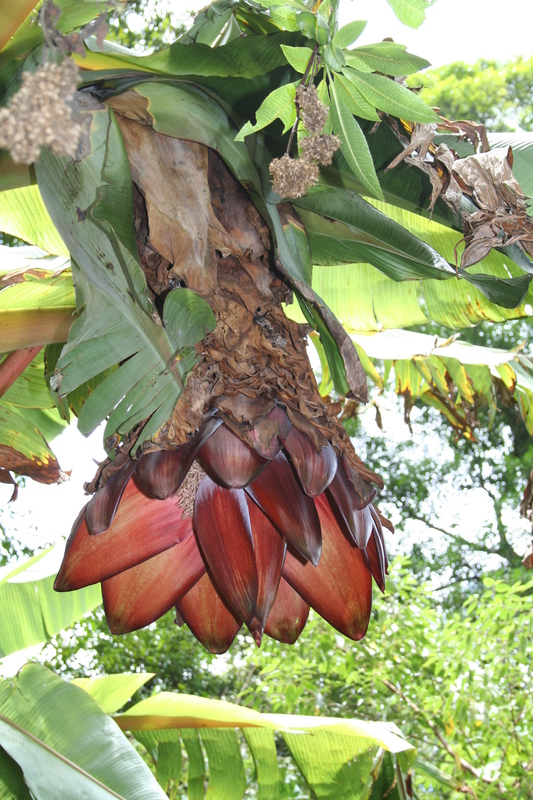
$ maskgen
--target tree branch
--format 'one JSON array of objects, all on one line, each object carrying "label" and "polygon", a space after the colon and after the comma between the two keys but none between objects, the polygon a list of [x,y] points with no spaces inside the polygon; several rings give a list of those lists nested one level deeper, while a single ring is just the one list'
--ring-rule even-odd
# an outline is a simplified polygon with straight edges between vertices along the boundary
[{"label": "tree branch", "polygon": [[421,522],[431,529],[435,530],[452,539],[473,550],[484,552],[490,554],[501,555],[500,549],[495,548],[491,548],[479,543],[469,541],[460,535],[452,532],[430,522],[426,518],[415,513],[410,513],[410,518]]},{"label": "tree branch", "polygon": [[417,715],[423,718],[430,729],[446,751],[463,770],[471,774],[477,779],[482,781],[487,784],[492,785],[493,781],[485,777],[472,765],[456,753],[441,733],[436,724],[428,718],[424,711],[417,706],[414,702],[391,682],[383,678],[380,678],[387,688],[402,699]]}]

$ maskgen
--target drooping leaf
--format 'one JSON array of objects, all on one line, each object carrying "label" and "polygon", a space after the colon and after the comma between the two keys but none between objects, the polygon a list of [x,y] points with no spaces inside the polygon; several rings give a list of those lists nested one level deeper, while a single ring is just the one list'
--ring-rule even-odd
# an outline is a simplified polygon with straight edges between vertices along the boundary
[{"label": "drooping leaf", "polygon": [[61,553],[50,548],[15,567],[4,567],[0,573],[0,603],[5,612],[0,630],[0,657],[4,657],[19,650],[46,641],[100,604],[101,596],[99,587],[93,587],[61,597],[53,591],[53,583]]},{"label": "drooping leaf", "polygon": [[334,83],[330,82],[331,104],[331,115],[333,132],[341,138],[341,151],[354,175],[370,195],[382,199],[383,195],[375,170],[374,164],[365,138],[359,125],[350,111],[339,96]]},{"label": "drooping leaf", "polygon": [[243,734],[252,753],[257,774],[258,794],[258,800],[278,800],[280,793],[280,779],[274,733],[270,730],[258,728],[243,728]]},{"label": "drooping leaf", "polygon": [[4,681],[0,686],[0,737],[3,747],[22,768],[26,784],[37,800],[53,797],[57,800],[69,800],[81,795],[89,800],[109,800],[121,797],[130,800],[162,800],[165,796],[141,758],[109,718],[89,695],[79,688],[71,685],[40,665],[28,663],[13,681]]},{"label": "drooping leaf", "polygon": [[187,779],[189,800],[203,800],[204,794],[204,784],[206,771],[204,758],[197,730],[191,729],[182,729],[181,734],[188,758],[188,770]]},{"label": "drooping leaf", "polygon": [[266,98],[256,112],[256,123],[248,122],[242,127],[235,139],[237,142],[244,141],[245,137],[264,128],[279,118],[283,123],[284,127],[283,132],[285,132],[291,128],[296,119],[296,107],[295,103],[296,89],[297,83],[287,84],[276,89]]},{"label": "drooping leaf", "polygon": [[[348,797],[352,800],[363,800],[365,785],[370,775],[373,765],[373,757],[363,743],[354,738],[340,734],[334,734],[324,731],[315,731],[311,743],[309,738],[290,733],[284,733],[284,738],[294,759],[316,797],[331,800],[335,798]],[[322,744],[322,756],[317,761],[316,754]]]},{"label": "drooping leaf", "polygon": [[[368,261],[396,280],[421,277],[442,279],[455,275],[455,269],[434,249],[423,242],[384,214],[377,213],[375,208],[354,192],[323,186],[317,186],[308,192],[307,196],[293,201],[297,208],[314,212],[314,214],[303,213],[302,217],[310,240],[314,264],[332,264],[346,262],[350,254],[363,261]],[[342,222],[343,226],[334,225],[328,218]]]},{"label": "drooping leaf", "polygon": [[342,396],[346,396],[349,391],[344,364],[337,344],[318,312],[313,307],[309,305],[301,295],[297,294],[296,296],[301,310],[306,320],[315,330],[319,336],[319,342],[323,349],[329,369],[332,381],[336,391]]},{"label": "drooping leaf", "polygon": [[509,391],[517,403],[528,431],[533,430],[532,410],[533,364],[528,356],[513,350],[508,351],[475,345],[455,340],[449,341],[430,335],[411,331],[389,330],[369,336],[354,333],[354,338],[360,347],[372,358],[390,360],[394,367],[396,392],[413,400],[417,399],[436,408],[447,417],[452,426],[459,432],[469,438],[474,436],[465,410],[477,403],[487,405],[493,414],[496,410],[496,384],[503,379]]},{"label": "drooping leaf", "polygon": [[375,44],[356,47],[346,53],[346,63],[355,69],[364,72],[380,72],[386,75],[399,76],[407,75],[424,69],[431,65],[426,60],[407,52],[405,46],[394,42],[383,41]]},{"label": "drooping leaf", "polygon": [[246,777],[236,732],[230,729],[219,730],[206,728],[202,731],[201,738],[209,761],[209,790],[214,797],[223,797],[229,800],[242,800],[246,787]]}]

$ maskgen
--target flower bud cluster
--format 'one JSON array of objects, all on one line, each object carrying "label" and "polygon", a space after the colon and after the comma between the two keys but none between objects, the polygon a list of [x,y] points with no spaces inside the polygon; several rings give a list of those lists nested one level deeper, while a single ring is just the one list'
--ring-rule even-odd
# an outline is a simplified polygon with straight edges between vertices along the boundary
[{"label": "flower bud cluster", "polygon": [[9,150],[14,161],[20,163],[30,164],[38,159],[42,145],[48,147],[54,155],[75,157],[83,126],[72,118],[73,102],[79,77],[79,69],[71,59],[66,59],[60,64],[48,62],[33,73],[25,72],[22,76],[22,85],[18,92],[11,98],[7,107],[0,109],[0,148]]},{"label": "flower bud cluster", "polygon": [[269,170],[273,178],[273,188],[276,193],[283,197],[299,198],[305,195],[308,189],[315,184],[319,176],[318,164],[327,165],[331,164],[333,155],[340,145],[339,137],[328,134],[324,136],[321,132],[326,122],[329,108],[319,100],[315,85],[307,87],[301,85],[296,92],[296,100],[299,111],[299,118],[307,130],[309,134],[300,140],[301,156],[295,160],[286,153],[282,158],[274,159],[269,166]]}]

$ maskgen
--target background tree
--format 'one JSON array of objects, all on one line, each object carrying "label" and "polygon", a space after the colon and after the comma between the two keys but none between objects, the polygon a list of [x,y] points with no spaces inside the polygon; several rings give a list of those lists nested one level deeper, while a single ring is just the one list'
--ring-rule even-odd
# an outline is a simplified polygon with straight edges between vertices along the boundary
[{"label": "background tree", "polygon": [[110,27],[107,38],[129,48],[134,48],[139,52],[149,52],[159,49],[175,40],[190,24],[193,14],[187,9],[185,4],[180,4],[182,8],[176,8],[176,4],[168,0],[128,0],[120,10],[119,15],[111,11],[109,15],[109,23]]},{"label": "background tree", "polygon": [[484,123],[491,131],[531,131],[533,123],[533,109],[531,101],[533,82],[533,57],[526,60],[520,57],[514,60],[501,62],[489,59],[481,59],[473,64],[457,62],[435,69],[429,69],[417,76],[409,78],[409,84],[413,86],[422,86],[422,96],[430,105],[439,107],[441,114],[449,119],[464,119]]}]

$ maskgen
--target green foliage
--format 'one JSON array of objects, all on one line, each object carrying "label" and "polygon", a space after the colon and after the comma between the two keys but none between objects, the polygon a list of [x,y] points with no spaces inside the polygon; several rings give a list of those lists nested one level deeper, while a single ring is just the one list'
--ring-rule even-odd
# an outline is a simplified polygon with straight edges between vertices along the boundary
[{"label": "green foliage", "polygon": [[[259,796],[279,797],[283,788],[276,750],[275,733],[279,731],[293,759],[292,768],[301,771],[309,788],[320,798],[341,797],[364,800],[373,786],[378,800],[386,796],[387,771],[380,777],[381,765],[394,763],[398,777],[408,771],[414,759],[414,748],[391,726],[352,719],[324,719],[262,714],[240,706],[180,693],[159,692],[114,716],[115,725],[105,713],[115,711],[148,676],[126,674],[68,683],[38,664],[27,664],[13,681],[0,680],[0,793],[0,797],[12,800],[28,800],[28,788],[36,800],[84,798],[96,800],[119,797],[129,800],[164,797],[151,774],[120,730],[129,731],[144,746],[159,782],[174,797],[183,797],[182,766],[186,769],[189,798],[204,796],[204,783],[208,783],[208,796],[241,800],[250,783],[258,788]],[[252,761],[238,729],[250,729],[245,739],[256,769],[247,777],[245,768]],[[183,765],[181,742],[186,746],[187,758]]]},{"label": "green foliage", "polygon": [[387,0],[400,21],[412,28],[418,28],[423,22],[425,18],[425,12],[436,0]]},{"label": "green foliage", "polygon": [[55,634],[67,627],[101,603],[100,587],[89,587],[62,599],[53,589],[55,574],[55,564],[53,559],[50,566],[50,552],[53,548],[48,548],[16,568],[5,567],[0,577],[0,606],[4,613],[0,635],[0,658],[33,645],[47,641]]},{"label": "green foliage", "polygon": [[[102,609],[98,609],[95,614],[78,623],[74,630],[54,638],[43,653],[46,663],[56,672],[67,677],[82,678],[87,675],[112,675],[120,673],[137,671],[155,673],[156,677],[140,690],[140,696],[146,697],[156,687],[161,690],[185,692],[202,696],[217,697],[223,694],[236,695],[245,678],[245,673],[236,666],[230,667],[228,658],[213,656],[203,650],[188,628],[178,629],[175,620],[175,614],[170,612],[153,625],[136,632],[117,637],[110,634]],[[245,648],[245,642],[241,639],[241,647],[236,646],[235,653]]]},{"label": "green foliage", "polygon": [[[371,637],[355,644],[344,639],[314,617],[287,657],[275,643],[265,642],[261,651],[248,655],[247,662],[257,670],[244,699],[256,709],[286,712],[357,715],[373,719],[395,719],[406,736],[416,742],[420,761],[415,780],[416,792],[449,800],[461,798],[454,786],[464,792],[474,790],[479,800],[507,796],[528,797],[533,790],[533,780],[528,769],[533,756],[531,728],[532,697],[529,665],[533,650],[533,625],[530,612],[532,582],[514,585],[486,578],[480,592],[472,595],[459,609],[445,613],[433,596],[434,587],[412,576],[409,564],[397,564],[390,579],[390,594],[376,597]],[[437,764],[448,782],[431,775],[427,766]]]},{"label": "green foliage", "polygon": [[176,11],[175,4],[167,0],[155,2],[151,0],[128,0],[123,11],[111,12],[109,22],[110,28],[107,38],[125,47],[142,51],[158,50],[169,44],[181,35],[190,24],[192,13],[186,9]]},{"label": "green foliage", "polygon": [[[93,150],[77,170],[65,170],[65,161],[47,154],[40,158],[38,173],[46,203],[76,262],[77,305],[81,313],[71,329],[69,340],[58,363],[55,388],[64,396],[91,378],[115,365],[118,360],[130,359],[96,388],[85,405],[83,431],[88,434],[113,410],[109,417],[104,437],[111,440],[110,453],[115,449],[116,437],[130,432],[141,421],[148,420],[138,444],[152,436],[169,417],[182,391],[186,377],[198,359],[193,346],[215,323],[213,314],[203,299],[183,290],[175,289],[167,299],[170,309],[165,318],[165,327],[155,324],[159,319],[148,295],[146,283],[138,261],[132,221],[131,172],[116,120],[108,109],[95,112],[91,129]],[[182,318],[175,307],[181,307]],[[93,326],[96,317],[101,324]]]},{"label": "green foliage", "polygon": [[[83,797],[89,800],[109,800],[113,797],[122,797],[131,800],[162,800],[165,796],[138,754],[112,721],[89,695],[80,688],[70,685],[39,665],[27,664],[13,682],[5,680],[0,683],[0,736],[3,747],[12,759],[7,777],[20,781],[20,766],[23,772],[25,784],[37,800],[71,800],[76,797]],[[28,790],[10,796],[16,800],[25,800]]]},{"label": "green foliage", "polygon": [[533,130],[533,105],[531,99],[533,83],[533,58],[526,60],[520,57],[512,61],[501,62],[482,58],[473,64],[458,62],[436,69],[431,69],[409,79],[410,85],[423,85],[421,97],[430,105],[439,107],[441,114],[451,120],[465,119],[483,123],[493,131]]}]

